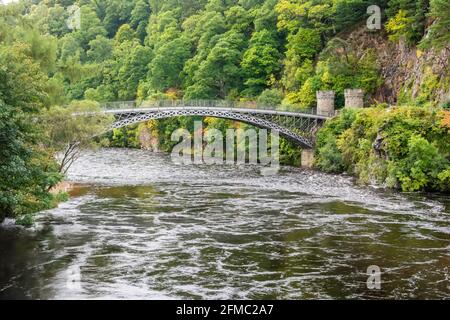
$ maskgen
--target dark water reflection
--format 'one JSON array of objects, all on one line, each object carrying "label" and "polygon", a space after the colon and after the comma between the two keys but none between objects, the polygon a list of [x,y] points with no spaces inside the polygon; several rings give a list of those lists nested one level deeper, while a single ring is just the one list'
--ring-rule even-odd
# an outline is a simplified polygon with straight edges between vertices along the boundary
[{"label": "dark water reflection", "polygon": [[[404,195],[355,186],[350,178],[285,168],[276,176],[262,176],[258,167],[177,166],[172,164],[169,157],[135,150],[101,150],[83,157],[70,171],[70,179],[78,184],[70,201],[53,210],[40,214],[37,226],[31,230],[17,229],[8,220],[0,229],[0,298],[30,298],[51,299],[94,298],[167,299],[176,298],[235,299],[388,298],[432,298],[449,299],[450,231],[449,199],[444,196]],[[378,265],[383,272],[381,290],[368,290],[366,270],[369,265]]]}]

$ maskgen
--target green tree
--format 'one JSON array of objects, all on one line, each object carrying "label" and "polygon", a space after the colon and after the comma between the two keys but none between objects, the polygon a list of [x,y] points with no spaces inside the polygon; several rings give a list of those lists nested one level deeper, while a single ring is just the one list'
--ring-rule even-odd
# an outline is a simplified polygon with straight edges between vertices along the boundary
[{"label": "green tree", "polygon": [[426,18],[426,12],[428,9],[428,0],[389,0],[388,5],[387,14],[389,19],[386,25],[386,29],[390,34],[390,38],[395,41],[397,41],[403,38],[410,43],[416,44],[421,39],[424,34]]},{"label": "green tree", "polygon": [[302,84],[306,80],[304,76],[307,67],[311,65],[311,63],[322,47],[320,34],[317,30],[301,28],[296,33],[289,36],[288,41],[285,61],[284,62],[285,67],[282,82],[285,88],[289,91],[297,91]]},{"label": "green tree", "polygon": [[106,2],[103,8],[104,16],[102,24],[107,33],[110,38],[114,37],[116,33],[120,26],[129,22],[134,5],[134,1],[110,0],[103,0]]},{"label": "green tree", "polygon": [[232,31],[223,35],[214,47],[209,53],[205,60],[200,64],[199,68],[194,77],[194,81],[196,84],[186,89],[186,96],[192,98],[226,98],[231,88],[235,88],[242,89],[242,74],[240,66],[242,51],[244,40],[243,34]]},{"label": "green tree", "polygon": [[450,24],[450,5],[449,1],[443,0],[430,0],[430,11],[429,15],[434,20],[430,28],[429,28],[427,37],[423,39],[423,47],[435,47],[439,49],[443,48],[448,46],[450,42],[450,32],[449,28]]},{"label": "green tree", "polygon": [[90,101],[78,101],[72,103],[66,108],[55,106],[42,113],[41,118],[42,123],[46,129],[46,148],[53,151],[56,154],[60,154],[59,161],[59,172],[66,174],[71,165],[76,161],[83,149],[93,148],[98,145],[93,138],[105,132],[108,127],[113,121],[113,117],[102,113],[98,103]]},{"label": "green tree", "polygon": [[160,46],[157,50],[154,57],[149,66],[148,78],[152,89],[158,91],[162,92],[172,87],[178,88],[182,85],[180,75],[187,60],[190,56],[190,43],[184,38],[180,37]]},{"label": "green tree", "polygon": [[148,32],[146,31],[151,11],[148,1],[144,0],[137,0],[133,9],[131,13],[130,25],[134,28],[139,39],[143,42]]},{"label": "green tree", "polygon": [[290,34],[294,34],[301,28],[311,28],[322,34],[329,34],[334,31],[335,27],[332,23],[333,11],[333,0],[325,0],[321,1],[309,0],[280,0],[275,8],[278,15],[278,29],[287,31]]},{"label": "green tree", "polygon": [[89,42],[89,49],[87,52],[87,56],[91,62],[102,62],[111,58],[112,56],[113,49],[113,45],[111,40],[103,36],[97,36],[95,39]]},{"label": "green tree", "polygon": [[117,98],[120,100],[133,100],[136,96],[139,82],[146,77],[148,70],[148,65],[152,58],[152,53],[150,49],[141,45],[137,39],[130,41],[125,41],[119,45],[114,50],[114,59],[112,72],[112,76],[109,80],[109,84],[113,85],[117,90]]},{"label": "green tree", "polygon": [[10,46],[0,46],[0,107],[0,222],[7,216],[11,217],[26,214],[49,207],[51,196],[48,192],[49,188],[57,183],[61,178],[55,167],[55,163],[47,152],[39,147],[40,134],[33,122],[40,109],[46,96],[45,85],[47,78],[42,72],[39,65],[28,56],[30,48],[22,44]]},{"label": "green tree", "polygon": [[248,95],[253,96],[257,96],[266,88],[272,85],[275,81],[281,68],[281,62],[280,64],[281,55],[277,48],[277,43],[274,34],[267,30],[262,30],[258,32],[255,32],[252,36],[248,50],[244,54],[241,64],[246,78],[245,84],[247,88]]},{"label": "green tree", "polygon": [[269,106],[273,107],[281,105],[282,102],[284,97],[282,92],[278,89],[267,89],[262,92],[257,101],[259,105],[264,106]]},{"label": "green tree", "polygon": [[450,186],[440,185],[438,178],[439,174],[449,167],[449,163],[448,162],[436,146],[428,141],[423,137],[419,135],[412,135],[408,142],[408,152],[405,158],[396,164],[391,166],[392,173],[395,174],[400,183],[401,187],[403,191],[439,190],[439,187],[443,187],[442,191],[450,191]]},{"label": "green tree", "polygon": [[132,41],[136,38],[136,34],[129,24],[123,24],[118,30],[114,38],[115,42],[115,46],[119,46],[121,44],[126,41]]},{"label": "green tree", "polygon": [[80,7],[80,11],[81,9],[80,29],[74,32],[74,36],[77,40],[80,46],[84,51],[88,49],[89,42],[93,40],[98,36],[106,36],[107,33],[102,23],[95,12],[89,5],[85,5]]}]

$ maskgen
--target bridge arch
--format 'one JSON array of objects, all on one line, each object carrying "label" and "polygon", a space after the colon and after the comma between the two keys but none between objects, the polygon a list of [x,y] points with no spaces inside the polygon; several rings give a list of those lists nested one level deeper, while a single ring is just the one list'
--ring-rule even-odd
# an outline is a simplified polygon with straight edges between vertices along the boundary
[{"label": "bridge arch", "polygon": [[189,107],[164,107],[162,108],[120,109],[107,110],[103,112],[107,114],[113,114],[116,120],[108,130],[118,129],[126,126],[142,122],[181,116],[196,116],[220,118],[230,120],[246,123],[264,129],[278,131],[281,136],[295,143],[305,149],[310,149],[314,147],[314,134],[327,118],[311,114],[307,114],[286,112],[279,112],[271,110],[247,109],[221,108]]}]

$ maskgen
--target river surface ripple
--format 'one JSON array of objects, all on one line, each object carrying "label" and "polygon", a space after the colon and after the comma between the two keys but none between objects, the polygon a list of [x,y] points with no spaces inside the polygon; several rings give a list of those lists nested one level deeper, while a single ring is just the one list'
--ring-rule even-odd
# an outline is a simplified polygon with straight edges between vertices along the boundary
[{"label": "river surface ripple", "polygon": [[[0,228],[0,299],[32,298],[45,299],[284,299],[365,299],[450,298],[449,270],[450,264],[450,200],[444,195],[401,194],[379,189],[357,186],[351,178],[285,167],[276,175],[263,175],[259,166],[217,166],[199,165],[183,166],[172,163],[170,156],[138,150],[116,149],[103,149],[85,154],[70,170],[68,179],[76,184],[71,200],[55,209],[40,213],[35,227],[28,229],[15,227],[9,219]],[[373,264],[381,268],[381,290],[367,289],[367,268]]]}]

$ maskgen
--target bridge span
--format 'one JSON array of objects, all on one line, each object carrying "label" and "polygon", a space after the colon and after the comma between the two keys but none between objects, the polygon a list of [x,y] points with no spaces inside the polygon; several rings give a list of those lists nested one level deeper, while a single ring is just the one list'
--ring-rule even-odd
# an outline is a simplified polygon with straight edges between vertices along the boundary
[{"label": "bridge span", "polygon": [[155,101],[138,103],[134,102],[113,102],[101,104],[104,113],[114,115],[115,119],[109,130],[116,129],[138,123],[155,119],[161,119],[182,116],[195,116],[220,118],[242,122],[261,128],[265,129],[278,131],[281,136],[293,142],[306,149],[310,149],[314,147],[315,141],[315,134],[317,131],[332,114],[317,114],[316,109],[312,109],[299,111],[293,111],[277,110],[277,108],[272,106],[262,106],[252,102],[244,102],[199,100],[191,101],[177,100],[173,101],[169,100],[164,100],[160,101]]}]

